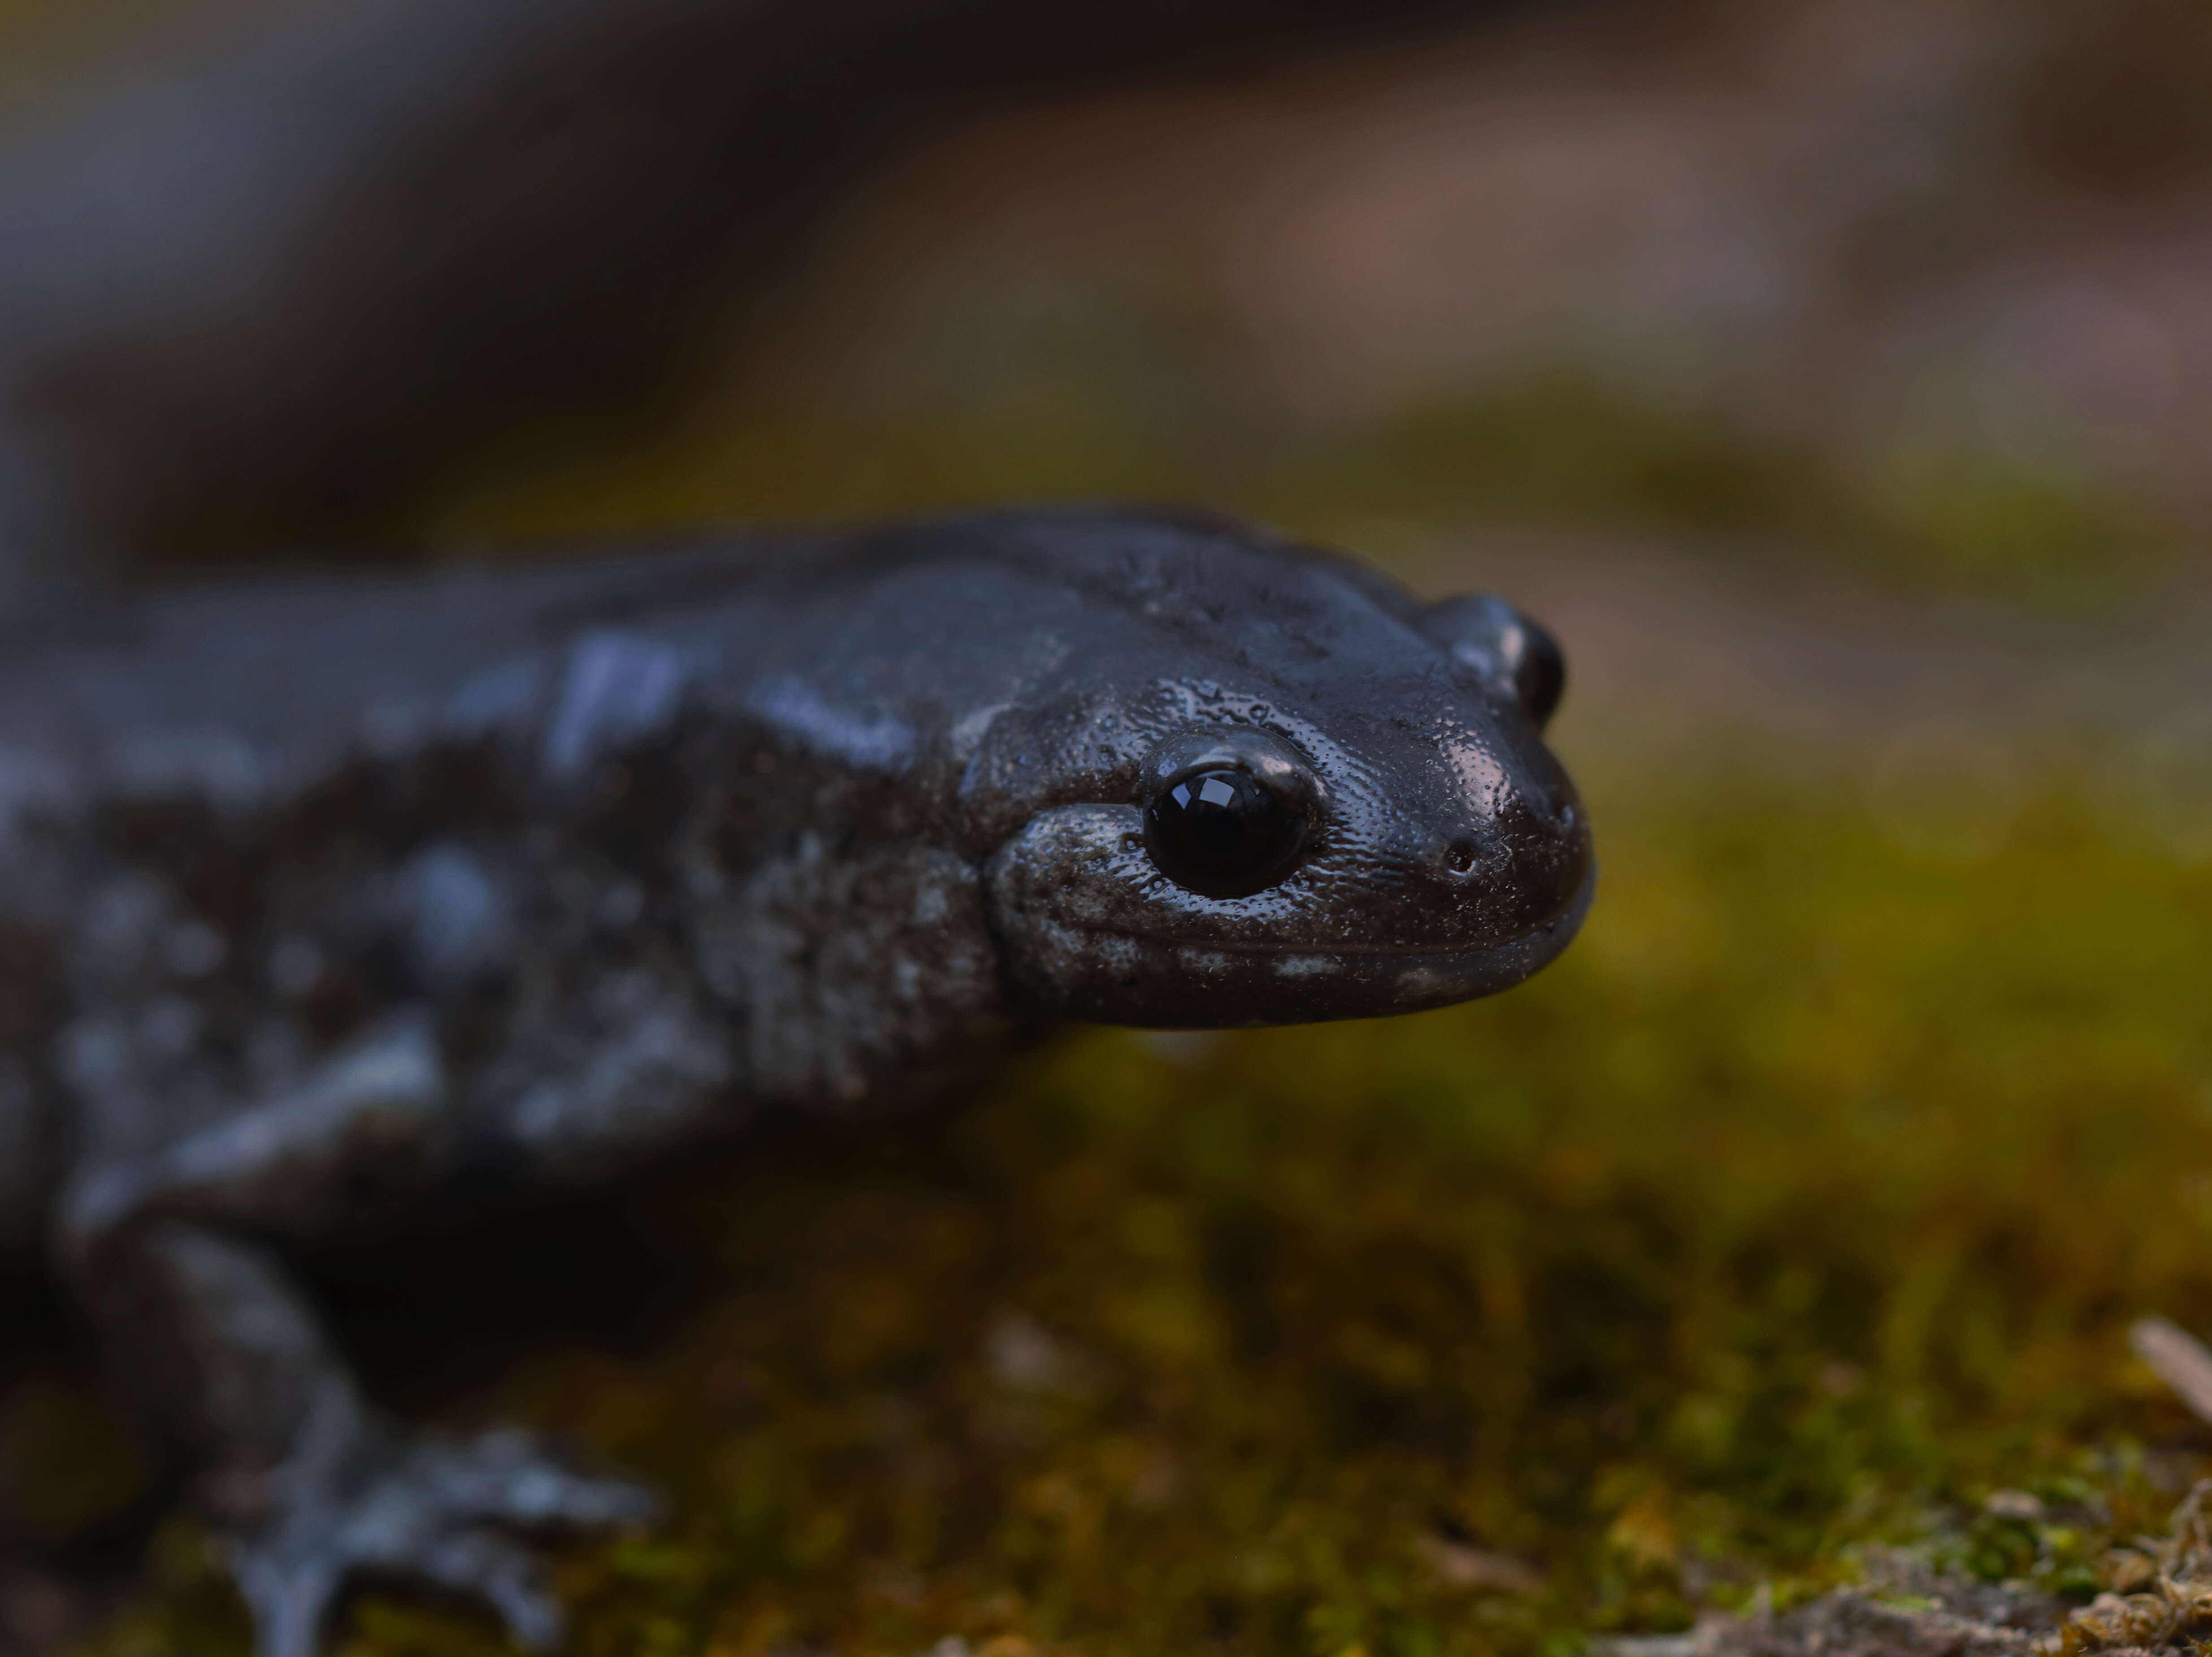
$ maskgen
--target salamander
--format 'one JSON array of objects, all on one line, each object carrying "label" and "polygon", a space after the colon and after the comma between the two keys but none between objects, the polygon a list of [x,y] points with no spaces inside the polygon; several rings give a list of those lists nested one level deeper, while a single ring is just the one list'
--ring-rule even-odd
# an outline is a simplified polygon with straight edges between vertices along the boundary
[{"label": "salamander", "polygon": [[1174,513],[1066,509],[976,515],[837,534],[732,535],[605,557],[410,574],[297,576],[174,589],[18,628],[0,652],[0,1240],[46,1259],[221,1538],[266,1657],[312,1657],[349,1578],[412,1579],[486,1599],[528,1645],[557,1639],[560,1612],[518,1531],[644,1520],[647,1492],[575,1472],[516,1431],[455,1441],[412,1431],[365,1398],[301,1273],[319,1252],[627,1179],[789,1114],[861,1108],[981,1085],[995,1057],[1057,1023],[1215,1029],[1407,1013],[1504,990],[1559,956],[1589,906],[1595,870],[1583,807],[1542,737],[1565,671],[1551,635],[1498,598],[1424,601],[1352,560],[1233,523]]}]

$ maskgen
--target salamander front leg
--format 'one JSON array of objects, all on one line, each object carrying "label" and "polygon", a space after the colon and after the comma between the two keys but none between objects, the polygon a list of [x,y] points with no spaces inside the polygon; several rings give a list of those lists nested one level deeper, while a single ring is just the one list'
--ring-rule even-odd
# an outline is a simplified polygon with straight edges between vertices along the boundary
[{"label": "salamander front leg", "polygon": [[461,1442],[411,1435],[371,1408],[303,1292],[262,1235],[282,1233],[294,1203],[314,1211],[331,1193],[303,1188],[358,1166],[359,1138],[366,1132],[404,1162],[410,1123],[427,1132],[436,1117],[388,1050],[377,1063],[355,1064],[350,1089],[328,1082],[275,1102],[148,1161],[79,1176],[61,1222],[70,1286],[105,1343],[112,1369],[195,1469],[198,1497],[220,1535],[257,1625],[259,1657],[315,1657],[333,1601],[355,1581],[368,1577],[455,1593],[489,1604],[526,1645],[542,1648],[558,1639],[562,1620],[536,1561],[515,1533],[642,1521],[656,1511],[653,1497],[633,1486],[574,1475],[519,1433],[498,1432]]}]

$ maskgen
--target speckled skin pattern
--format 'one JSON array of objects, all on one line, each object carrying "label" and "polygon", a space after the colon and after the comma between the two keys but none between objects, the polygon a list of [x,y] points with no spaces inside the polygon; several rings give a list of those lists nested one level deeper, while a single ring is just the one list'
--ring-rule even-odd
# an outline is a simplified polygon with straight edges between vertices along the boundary
[{"label": "speckled skin pattern", "polygon": [[[44,1248],[226,1539],[267,1657],[310,1657],[333,1594],[358,1570],[426,1580],[490,1600],[526,1642],[556,1639],[559,1618],[514,1528],[647,1517],[641,1492],[567,1472],[514,1434],[453,1443],[407,1434],[366,1403],[288,1264],[313,1250],[600,1181],[732,1136],[761,1117],[955,1087],[1021,1031],[1064,1019],[1190,1028],[1368,1016],[1449,1004],[1515,984],[1565,947],[1589,901],[1593,866],[1581,807],[1483,632],[1504,605],[1427,606],[1350,562],[1211,520],[1077,511],[969,518],[839,537],[754,538],[527,570],[267,582],[173,593],[8,642],[0,681],[0,1216],[15,1245]],[[1209,899],[1169,882],[1148,859],[1139,802],[1148,756],[1194,730],[1259,728],[1304,758],[1317,814],[1301,862],[1258,894]]]}]

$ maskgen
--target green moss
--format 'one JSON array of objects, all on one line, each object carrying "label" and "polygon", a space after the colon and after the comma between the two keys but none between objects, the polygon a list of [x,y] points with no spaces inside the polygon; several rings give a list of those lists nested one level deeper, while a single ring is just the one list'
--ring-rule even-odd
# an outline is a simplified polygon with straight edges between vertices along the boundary
[{"label": "green moss", "polygon": [[2167,568],[2173,531],[2147,503],[2124,498],[2109,485],[2020,463],[1961,441],[1893,442],[1880,457],[1822,447],[1804,433],[1761,431],[1715,407],[1638,388],[1633,382],[1565,361],[1490,380],[1475,391],[1375,423],[1296,441],[1247,488],[1259,509],[1350,538],[1360,525],[1455,513],[1658,536],[1722,556],[1844,564],[1921,592],[1972,592],[2031,606],[2104,609],[2124,598]]},{"label": "green moss", "polygon": [[87,1364],[66,1363],[36,1350],[15,1356],[0,1383],[0,1507],[10,1528],[34,1545],[49,1545],[77,1536],[144,1498],[147,1474],[121,1424],[98,1397]]},{"label": "green moss", "polygon": [[1996,591],[2045,606],[2100,609],[2161,570],[2166,538],[2153,518],[2105,490],[1993,458],[1954,451],[1919,458],[1900,470],[1880,495],[1880,521],[1892,558],[1929,583],[1970,590]]}]

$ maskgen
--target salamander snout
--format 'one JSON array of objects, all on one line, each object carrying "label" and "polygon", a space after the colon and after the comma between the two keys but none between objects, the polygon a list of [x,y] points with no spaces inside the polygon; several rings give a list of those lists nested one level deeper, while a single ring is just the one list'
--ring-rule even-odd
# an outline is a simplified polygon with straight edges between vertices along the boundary
[{"label": "salamander snout", "polygon": [[1443,846],[1433,865],[1443,881],[1483,909],[1490,926],[1502,936],[1520,936],[1547,925],[1583,900],[1593,862],[1592,843],[1580,803],[1562,776],[1559,786],[1516,793],[1499,806],[1484,841],[1459,838]]},{"label": "salamander snout", "polygon": [[1445,950],[1495,949],[1541,931],[1586,901],[1593,863],[1591,840],[1581,804],[1562,773],[1534,754],[1474,798],[1445,786],[1430,792],[1408,785],[1411,809],[1381,832],[1395,845],[1382,861],[1398,873],[1379,873],[1369,906],[1376,933],[1409,947]]}]

